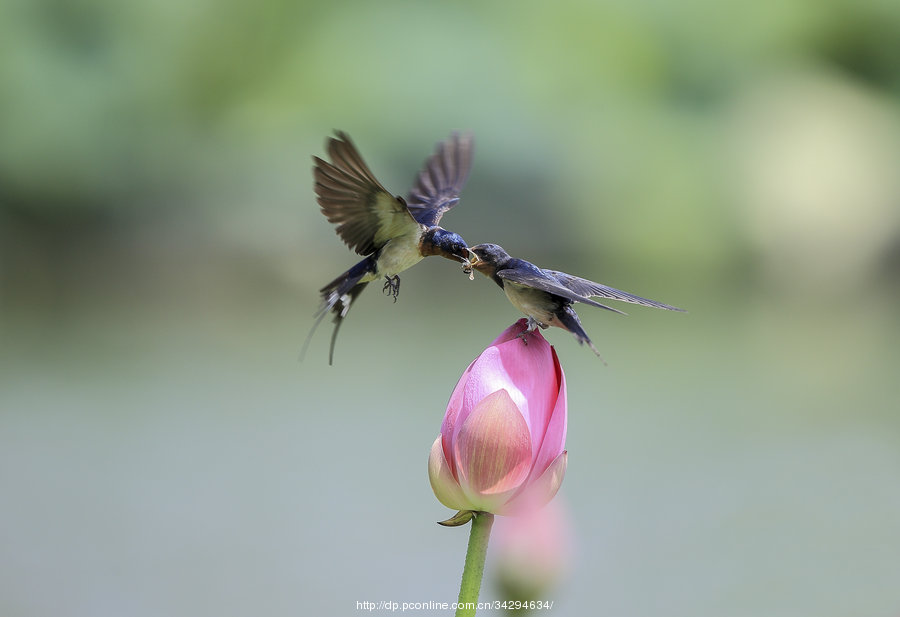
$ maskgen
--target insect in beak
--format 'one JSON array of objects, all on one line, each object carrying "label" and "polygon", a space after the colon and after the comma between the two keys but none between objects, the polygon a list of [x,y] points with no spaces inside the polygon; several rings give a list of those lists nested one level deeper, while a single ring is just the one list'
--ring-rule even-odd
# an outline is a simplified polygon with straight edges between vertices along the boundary
[{"label": "insect in beak", "polygon": [[468,259],[463,260],[462,271],[469,276],[469,280],[474,280],[473,266],[478,263],[479,259],[477,255],[471,249],[467,249],[469,254]]}]

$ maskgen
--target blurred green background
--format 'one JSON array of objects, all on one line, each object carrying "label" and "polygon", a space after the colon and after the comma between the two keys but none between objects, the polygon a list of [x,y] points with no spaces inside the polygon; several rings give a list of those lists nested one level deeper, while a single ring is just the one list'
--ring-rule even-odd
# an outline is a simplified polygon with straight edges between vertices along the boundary
[{"label": "blurred green background", "polygon": [[[348,131],[383,184],[403,195],[434,145],[456,128],[475,132],[475,165],[460,205],[443,222],[471,243],[498,241],[514,255],[686,308],[687,316],[630,306],[627,318],[583,307],[581,317],[608,366],[559,329],[545,333],[557,349],[569,382],[569,467],[562,493],[571,511],[575,549],[569,577],[554,595],[553,615],[786,616],[897,615],[900,610],[900,284],[900,4],[886,0],[764,1],[441,3],[381,2],[1,0],[0,9],[0,612],[3,616],[350,615],[361,601],[455,601],[468,531],[434,525],[451,514],[431,495],[425,462],[455,380],[473,357],[518,316],[491,281],[469,280],[450,262],[431,258],[405,274],[396,305],[373,287],[361,296],[340,335],[334,367],[326,366],[330,325],[322,325],[303,364],[297,359],[323,284],[355,262],[315,204],[310,168],[332,128]],[[488,581],[482,598],[498,597]]]}]

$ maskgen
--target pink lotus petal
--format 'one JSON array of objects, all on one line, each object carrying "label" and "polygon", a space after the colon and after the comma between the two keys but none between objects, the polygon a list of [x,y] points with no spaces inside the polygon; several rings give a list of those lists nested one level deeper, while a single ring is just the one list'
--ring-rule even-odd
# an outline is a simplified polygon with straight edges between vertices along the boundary
[{"label": "pink lotus petal", "polygon": [[[527,335],[528,345],[517,336],[526,330],[526,320],[519,320],[492,343],[465,371],[451,396],[441,431],[444,436],[445,455],[451,459],[450,452],[463,422],[476,405],[488,395],[502,388],[506,389],[521,412],[533,436],[533,455],[537,455],[558,391],[558,362],[553,355],[550,346],[538,331]],[[455,475],[459,476],[452,459],[450,463]]]},{"label": "pink lotus petal", "polygon": [[522,318],[501,333],[489,346],[495,346],[508,341],[513,340],[519,337],[519,335],[527,329],[527,319]]},{"label": "pink lotus petal", "polygon": [[450,397],[441,429],[442,443],[445,457],[449,463],[453,476],[457,478],[457,472],[455,464],[455,460],[452,454],[453,450],[452,441],[453,436],[458,432],[458,428],[464,419],[459,417],[464,405],[464,400],[465,388],[468,381],[469,375],[478,359],[477,357],[467,368],[461,376]]},{"label": "pink lotus petal", "polygon": [[459,510],[471,509],[461,488],[452,473],[444,454],[439,435],[433,445],[430,453],[428,466],[429,478],[433,491],[440,502],[449,508]]},{"label": "pink lotus petal", "polygon": [[462,393],[461,408],[455,419],[451,440],[455,441],[458,437],[459,431],[468,416],[484,398],[503,388],[510,389],[513,385],[503,370],[498,349],[494,347],[488,347],[471,365],[467,373]]},{"label": "pink lotus petal", "polygon": [[[534,463],[531,474],[532,480],[540,476],[559,455],[564,450],[567,430],[567,393],[565,377],[560,367],[558,371],[559,387],[558,395],[551,415],[547,424],[547,428]],[[551,348],[554,359],[556,359],[556,352]],[[558,359],[555,364],[559,367]]]},{"label": "pink lotus petal", "polygon": [[455,443],[458,475],[463,491],[472,502],[482,500],[493,508],[500,500],[504,501],[518,489],[530,472],[532,460],[532,447],[527,425],[506,390],[501,389],[483,399],[464,422]]},{"label": "pink lotus petal", "polygon": [[502,372],[509,381],[517,386],[510,393],[522,412],[533,438],[533,456],[537,455],[543,440],[546,428],[559,393],[558,364],[551,347],[538,331],[528,336],[528,346],[519,339],[509,341],[499,346],[501,366],[498,370]]},{"label": "pink lotus petal", "polygon": [[508,515],[531,511],[543,507],[556,495],[563,481],[567,464],[567,452],[563,451],[538,478],[530,480],[522,491],[506,503],[496,514],[504,514]]}]

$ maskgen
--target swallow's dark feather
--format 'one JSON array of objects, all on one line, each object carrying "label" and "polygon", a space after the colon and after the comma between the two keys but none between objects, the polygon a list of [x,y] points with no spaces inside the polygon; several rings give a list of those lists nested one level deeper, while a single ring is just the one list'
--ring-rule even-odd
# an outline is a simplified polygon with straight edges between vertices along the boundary
[{"label": "swallow's dark feather", "polygon": [[376,279],[386,278],[385,290],[396,298],[399,291],[399,274],[426,256],[436,255],[466,263],[469,257],[468,247],[461,236],[437,226],[443,214],[457,203],[471,166],[473,143],[472,136],[455,134],[438,145],[435,152],[427,161],[410,193],[411,205],[387,191],[370,170],[347,134],[336,130],[336,136],[328,139],[326,146],[330,162],[314,156],[314,176],[317,199],[323,213],[329,221],[335,224],[337,233],[348,246],[366,258],[321,289],[322,304],[304,346],[304,351],[318,325],[328,312],[333,312],[335,325],[329,356],[331,364],[337,333],[353,302],[367,284]]},{"label": "swallow's dark feather", "polygon": [[560,281],[545,271],[524,260],[512,259],[502,269],[497,271],[497,276],[502,279],[516,283],[562,297],[570,302],[579,302],[618,313],[625,314],[621,311],[594,301],[583,295],[576,293],[569,288],[562,285]]},{"label": "swallow's dark feather", "polygon": [[600,357],[599,352],[593,344],[585,331],[575,310],[570,305],[566,305],[556,312],[556,317],[562,325],[561,328],[571,332],[579,344],[587,344],[596,355]]},{"label": "swallow's dark feather", "polygon": [[545,273],[557,279],[559,283],[580,296],[586,297],[590,296],[607,298],[654,308],[684,312],[684,310],[667,304],[645,298],[585,279],[554,270],[544,270]]},{"label": "swallow's dark feather", "polygon": [[438,225],[443,214],[458,203],[460,193],[467,180],[471,167],[473,151],[473,139],[471,135],[454,133],[446,143],[439,145],[436,151],[427,161],[425,166],[418,174],[416,183],[407,196],[407,203],[409,210],[418,222],[428,227]]},{"label": "swallow's dark feather", "polygon": [[304,357],[313,334],[320,323],[330,311],[333,315],[333,321],[335,325],[331,339],[329,351],[329,364],[333,363],[333,355],[337,334],[353,302],[369,283],[360,281],[365,275],[374,273],[376,260],[373,256],[362,260],[328,284],[319,290],[324,301],[314,316],[315,321],[302,347],[301,358]]},{"label": "swallow's dark feather", "polygon": [[332,164],[314,156],[315,165],[314,169],[315,189],[322,212],[329,221],[337,225],[337,232],[344,242],[360,255],[370,255],[393,237],[415,229],[416,222],[401,199],[392,195],[381,185],[368,168],[348,135],[338,131],[337,138],[329,138],[328,149]]},{"label": "swallow's dark feather", "polygon": [[683,311],[676,307],[650,300],[562,272],[542,269],[527,261],[510,257],[503,248],[495,244],[482,244],[471,247],[478,260],[471,266],[496,282],[504,291],[511,303],[529,317],[532,328],[539,326],[543,328],[554,326],[572,332],[579,343],[586,343],[599,357],[599,353],[584,330],[579,318],[572,305],[577,302],[624,314],[620,311],[590,299],[591,296],[613,299],[668,310]]}]

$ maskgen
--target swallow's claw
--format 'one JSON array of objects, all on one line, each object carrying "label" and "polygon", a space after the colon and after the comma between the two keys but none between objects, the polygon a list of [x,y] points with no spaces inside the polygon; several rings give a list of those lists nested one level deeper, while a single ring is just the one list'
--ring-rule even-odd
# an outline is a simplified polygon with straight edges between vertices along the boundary
[{"label": "swallow's claw", "polygon": [[383,292],[387,295],[391,295],[395,304],[399,294],[400,280],[399,276],[395,274],[392,278],[385,275],[386,282],[383,287]]},{"label": "swallow's claw", "polygon": [[547,329],[548,325],[541,322],[529,316],[526,326],[526,331],[531,332],[536,331],[539,326],[542,329]]},{"label": "swallow's claw", "polygon": [[539,327],[545,330],[548,326],[538,321],[529,316],[526,324],[526,329],[521,332],[517,335],[517,338],[520,338],[527,347],[528,343],[528,336],[533,334],[537,329]]}]

